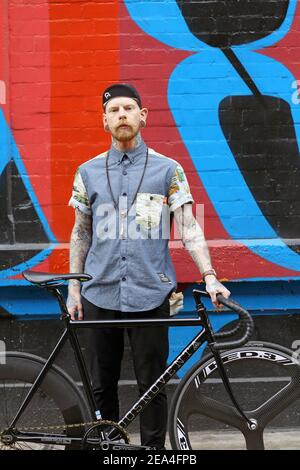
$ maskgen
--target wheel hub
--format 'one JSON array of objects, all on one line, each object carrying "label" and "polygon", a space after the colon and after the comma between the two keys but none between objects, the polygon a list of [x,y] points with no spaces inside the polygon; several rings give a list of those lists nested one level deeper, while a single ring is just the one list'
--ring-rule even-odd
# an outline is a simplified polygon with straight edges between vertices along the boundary
[{"label": "wheel hub", "polygon": [[0,445],[7,446],[11,446],[14,444],[15,440],[15,438],[11,432],[7,431],[3,431],[0,435]]}]

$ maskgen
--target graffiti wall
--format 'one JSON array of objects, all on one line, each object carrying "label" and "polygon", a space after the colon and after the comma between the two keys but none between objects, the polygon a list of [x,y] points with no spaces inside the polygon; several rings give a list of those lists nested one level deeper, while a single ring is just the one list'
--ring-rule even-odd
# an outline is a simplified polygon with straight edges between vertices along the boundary
[{"label": "graffiti wall", "polygon": [[[0,11],[0,281],[3,286],[23,284],[22,271],[30,267],[41,271],[68,272],[68,243],[74,218],[73,210],[68,205],[74,173],[78,165],[102,152],[110,143],[101,126],[101,92],[112,82],[127,81],[137,86],[150,113],[149,124],[142,134],[150,147],[179,161],[185,169],[196,204],[204,205],[204,228],[216,270],[222,279],[297,279],[300,272],[300,177],[299,153],[300,115],[297,84],[300,79],[300,50],[298,46],[300,26],[300,6],[296,0],[236,2],[232,1],[140,1],[136,0],[66,1],[2,0]],[[198,282],[200,275],[184,248],[176,245],[172,253],[179,283]]]}]

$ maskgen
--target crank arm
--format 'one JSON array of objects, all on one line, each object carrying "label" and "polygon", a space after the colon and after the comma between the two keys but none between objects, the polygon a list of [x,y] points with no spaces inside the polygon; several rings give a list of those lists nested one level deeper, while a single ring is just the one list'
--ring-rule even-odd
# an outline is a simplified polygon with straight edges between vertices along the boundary
[{"label": "crank arm", "polygon": [[111,441],[102,441],[100,444],[101,449],[104,450],[109,450],[113,451],[122,450],[131,450],[135,451],[142,450],[155,450],[155,448],[150,446],[144,446],[136,445],[132,444],[118,443]]}]

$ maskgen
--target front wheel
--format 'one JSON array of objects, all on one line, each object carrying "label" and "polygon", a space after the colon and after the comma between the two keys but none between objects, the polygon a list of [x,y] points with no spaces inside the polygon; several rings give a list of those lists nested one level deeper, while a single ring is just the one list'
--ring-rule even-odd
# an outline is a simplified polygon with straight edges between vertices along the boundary
[{"label": "front wheel", "polygon": [[90,420],[90,415],[84,398],[74,381],[58,367],[52,366],[16,424],[14,429],[19,437],[23,433],[34,437],[34,434],[45,435],[44,442],[33,442],[25,438],[22,440],[18,439],[7,446],[7,440],[1,438],[1,434],[7,431],[19,408],[46,361],[35,356],[23,353],[8,352],[0,356],[0,450],[24,450],[31,449],[35,450],[70,449],[80,447],[69,442],[69,437],[82,437],[85,431],[83,426],[77,427],[69,427],[67,426],[86,422]]},{"label": "front wheel", "polygon": [[212,355],[206,356],[187,373],[180,383],[173,397],[169,415],[169,434],[172,448],[181,450],[232,449],[300,449],[300,369],[299,362],[288,349],[268,343],[257,343],[253,342],[239,348],[222,352],[221,356],[233,390],[234,395],[246,415],[258,423],[255,431],[250,430],[245,419],[241,417],[233,405],[220,378],[216,361]]}]

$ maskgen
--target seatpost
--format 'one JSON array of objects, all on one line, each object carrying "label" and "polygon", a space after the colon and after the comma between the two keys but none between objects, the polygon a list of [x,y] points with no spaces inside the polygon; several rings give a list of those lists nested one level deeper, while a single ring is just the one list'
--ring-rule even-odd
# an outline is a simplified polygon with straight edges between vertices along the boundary
[{"label": "seatpost", "polygon": [[47,287],[47,289],[51,294],[55,296],[59,304],[61,312],[61,320],[69,320],[70,318],[65,300],[62,294],[58,288],[54,286],[50,286],[52,287]]}]

